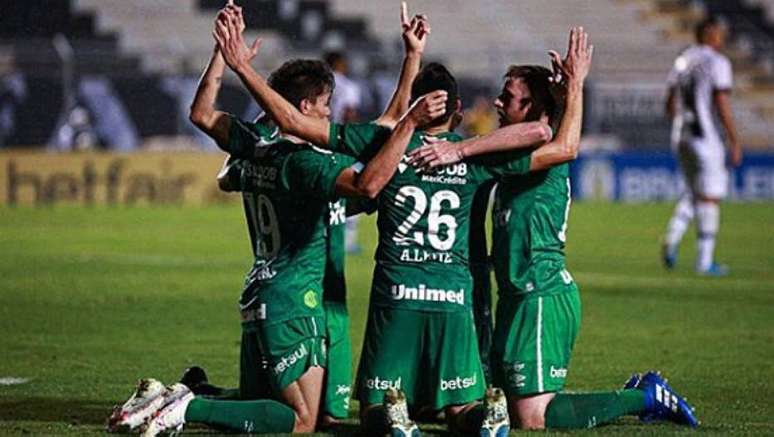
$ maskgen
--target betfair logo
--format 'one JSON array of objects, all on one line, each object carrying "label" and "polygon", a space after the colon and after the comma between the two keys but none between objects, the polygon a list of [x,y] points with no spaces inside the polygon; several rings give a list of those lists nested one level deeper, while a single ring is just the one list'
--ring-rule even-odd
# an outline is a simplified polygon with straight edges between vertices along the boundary
[{"label": "betfair logo", "polygon": [[451,380],[447,380],[441,379],[440,390],[443,391],[455,390],[466,389],[475,386],[477,382],[477,378],[475,373],[470,377],[465,378],[457,377]]},{"label": "betfair logo", "polygon": [[419,284],[418,287],[408,287],[402,284],[391,286],[391,292],[393,300],[406,300],[455,303],[460,305],[464,305],[464,289],[454,290],[448,290],[427,288],[425,284]]},{"label": "betfair logo", "polygon": [[302,359],[308,355],[308,350],[305,344],[302,344],[299,349],[296,350],[289,355],[282,357],[280,361],[274,366],[273,370],[276,375],[278,375],[282,373]]},{"label": "betfair logo", "polygon": [[365,388],[373,390],[386,390],[391,388],[397,390],[401,390],[401,377],[394,381],[382,379],[381,380],[378,376],[372,379],[366,379],[365,384]]}]

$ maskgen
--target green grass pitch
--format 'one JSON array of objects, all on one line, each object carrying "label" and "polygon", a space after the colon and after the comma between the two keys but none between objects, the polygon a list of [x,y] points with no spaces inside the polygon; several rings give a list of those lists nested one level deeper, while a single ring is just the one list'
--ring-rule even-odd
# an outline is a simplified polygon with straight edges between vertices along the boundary
[{"label": "green grass pitch", "polygon": [[[236,304],[244,274],[250,266],[250,250],[239,205],[207,208],[0,208],[0,434],[100,434],[112,405],[126,400],[137,378],[151,376],[170,382],[178,378],[181,370],[194,363],[206,367],[213,382],[233,386],[237,384],[239,327]],[[731,265],[732,276],[718,280],[693,276],[693,235],[684,242],[677,272],[664,272],[658,261],[658,240],[672,207],[668,204],[640,205],[581,203],[574,205],[569,226],[568,264],[582,290],[583,324],[571,366],[568,389],[576,391],[616,389],[632,371],[662,369],[674,387],[693,402],[703,423],[700,434],[774,434],[774,231],[774,204],[724,204],[718,251],[720,260]],[[360,222],[364,254],[348,259],[349,303],[355,354],[358,358],[368,298],[374,240],[373,217]],[[692,431],[672,425],[642,425],[632,418],[585,433],[642,434],[672,434]],[[25,384],[7,385],[10,377],[30,379]]]}]

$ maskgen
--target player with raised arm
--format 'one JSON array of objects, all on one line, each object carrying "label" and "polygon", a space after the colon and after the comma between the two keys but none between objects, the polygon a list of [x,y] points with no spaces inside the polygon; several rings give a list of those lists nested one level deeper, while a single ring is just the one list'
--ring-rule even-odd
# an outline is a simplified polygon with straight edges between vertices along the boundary
[{"label": "player with raised arm", "polygon": [[712,276],[725,276],[728,272],[728,267],[715,262],[714,253],[716,237],[719,227],[720,203],[727,195],[729,181],[722,138],[714,118],[715,110],[725,131],[732,166],[737,167],[742,163],[742,148],[737,136],[730,101],[730,95],[733,81],[731,63],[720,51],[725,44],[726,26],[715,17],[710,17],[696,26],[696,44],[688,48],[678,56],[668,77],[667,115],[672,119],[672,146],[678,157],[686,187],[675,208],[662,243],[662,259],[665,267],[671,269],[675,267],[679,244],[691,221],[695,218],[697,225],[697,254],[695,269],[698,274]]},{"label": "player with raised arm", "polygon": [[571,30],[567,56],[562,60],[555,52],[551,53],[554,72],[540,66],[515,66],[508,69],[502,93],[495,102],[503,127],[489,135],[459,143],[435,144],[413,153],[412,161],[417,165],[428,167],[446,165],[471,155],[507,149],[509,145],[503,136],[518,123],[539,120],[554,125],[561,118],[554,140],[532,152],[530,174],[507,178],[498,185],[493,214],[493,260],[499,292],[492,352],[492,367],[495,384],[500,384],[507,393],[510,415],[522,428],[586,428],[609,422],[622,415],[639,414],[644,420],[668,420],[693,426],[698,424],[689,405],[673,391],[657,373],[651,372],[633,377],[622,390],[594,393],[563,393],[571,353],[580,324],[581,313],[578,289],[565,264],[564,250],[570,204],[570,193],[568,163],[577,157],[580,142],[583,102],[583,83],[590,69],[593,50],[582,27]]}]

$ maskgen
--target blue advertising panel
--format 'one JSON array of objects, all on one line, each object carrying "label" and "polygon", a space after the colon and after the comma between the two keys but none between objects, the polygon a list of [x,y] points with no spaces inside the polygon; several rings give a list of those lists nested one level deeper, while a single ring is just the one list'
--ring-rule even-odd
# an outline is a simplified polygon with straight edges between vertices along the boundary
[{"label": "blue advertising panel", "polygon": [[[573,196],[578,199],[600,199],[633,202],[672,200],[676,199],[684,189],[684,183],[676,161],[672,154],[661,152],[651,153],[637,152],[605,153],[601,152],[582,155],[571,167],[571,176],[573,180]],[[774,200],[774,154],[754,154],[745,154],[743,165],[739,168],[730,170],[729,198],[735,200]]]}]

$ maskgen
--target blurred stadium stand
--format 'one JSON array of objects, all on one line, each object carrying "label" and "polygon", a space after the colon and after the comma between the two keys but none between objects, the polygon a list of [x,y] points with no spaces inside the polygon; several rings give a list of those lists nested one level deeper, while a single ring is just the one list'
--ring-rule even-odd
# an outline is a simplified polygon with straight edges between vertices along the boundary
[{"label": "blurred stadium stand", "polygon": [[[728,53],[735,65],[736,83],[734,103],[740,131],[745,146],[770,149],[774,132],[768,121],[774,118],[774,35],[772,31],[774,0],[595,0],[568,2],[537,0],[471,2],[463,0],[411,0],[410,11],[429,14],[434,31],[425,57],[445,62],[459,77],[468,105],[479,95],[496,96],[504,68],[513,63],[547,63],[547,49],[564,50],[569,27],[582,24],[590,33],[596,47],[586,127],[590,142],[627,149],[667,149],[668,123],[663,116],[664,80],[675,56],[692,40],[692,25],[709,13],[723,15],[733,29]],[[87,107],[92,95],[82,96],[83,81],[107,80],[109,84],[99,88],[102,98],[123,103],[115,107],[127,112],[125,133],[133,128],[144,143],[155,137],[196,138],[184,114],[199,75],[212,50],[211,23],[223,0],[0,0],[0,141],[0,145],[37,145],[49,143],[74,105]],[[398,31],[398,1],[365,2],[360,0],[252,0],[243,2],[250,39],[260,36],[265,41],[255,66],[265,73],[292,57],[319,57],[325,49],[347,50],[353,75],[366,84],[369,92],[376,94],[397,74],[402,51]],[[240,115],[250,108],[250,99],[231,76],[221,95],[221,106]],[[386,94],[383,90],[365,114],[377,112]],[[200,145],[212,148],[211,143],[199,137]],[[101,138],[108,148],[112,140]]]}]

